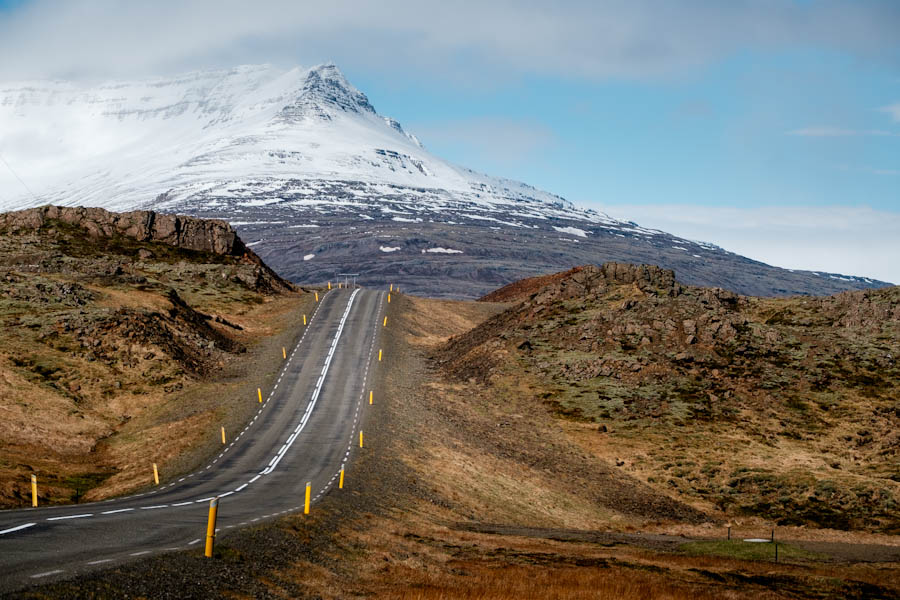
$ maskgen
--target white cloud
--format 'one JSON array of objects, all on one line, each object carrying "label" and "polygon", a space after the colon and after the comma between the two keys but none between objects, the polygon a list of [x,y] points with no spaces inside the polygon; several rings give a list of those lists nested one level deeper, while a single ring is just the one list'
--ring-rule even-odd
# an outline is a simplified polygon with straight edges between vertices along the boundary
[{"label": "white cloud", "polygon": [[862,136],[874,136],[881,137],[900,136],[900,134],[884,130],[857,130],[826,126],[819,126],[815,127],[810,127],[789,131],[788,135],[811,137],[839,137]]},{"label": "white cloud", "polygon": [[176,73],[195,68],[228,67],[241,63],[314,64],[330,58],[349,68],[376,68],[392,72],[413,69],[421,76],[493,79],[499,76],[537,73],[590,78],[670,76],[744,50],[822,47],[887,62],[896,61],[900,11],[893,1],[820,0],[816,2],[785,2],[773,0],[685,0],[676,3],[659,0],[563,0],[551,3],[541,0],[460,0],[452,3],[439,0],[335,0],[325,3],[308,0],[270,0],[262,3],[237,0],[157,0],[153,2],[123,2],[116,0],[32,0],[0,16],[0,80],[40,77],[110,77]]},{"label": "white cloud", "polygon": [[900,283],[900,213],[876,210],[866,207],[780,207],[732,208],[691,205],[660,204],[602,206],[604,211],[616,217],[635,221],[643,226],[657,228],[686,238],[714,243],[730,251],[770,264],[786,268],[833,272],[862,276]]},{"label": "white cloud", "polygon": [[900,102],[899,102],[892,105],[886,106],[879,110],[887,113],[891,116],[894,121],[900,122]]},{"label": "white cloud", "polygon": [[551,129],[539,123],[502,118],[483,117],[448,121],[437,123],[410,123],[410,129],[414,130],[427,147],[435,143],[461,145],[468,151],[482,158],[503,162],[513,162],[527,158],[535,153],[544,151],[556,144],[557,138]]},{"label": "white cloud", "polygon": [[869,166],[862,166],[852,167],[854,166],[841,165],[839,168],[844,171],[850,171],[880,175],[893,176],[900,175],[900,170],[889,168],[881,168]]}]

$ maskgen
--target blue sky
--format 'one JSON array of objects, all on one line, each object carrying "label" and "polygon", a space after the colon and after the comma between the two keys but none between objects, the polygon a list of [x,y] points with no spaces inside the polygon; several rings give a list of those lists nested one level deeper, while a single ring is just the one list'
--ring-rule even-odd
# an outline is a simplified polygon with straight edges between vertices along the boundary
[{"label": "blue sky", "polygon": [[790,0],[566,1],[553,4],[505,0],[449,3],[391,0],[377,4],[339,0],[331,3],[273,1],[253,7],[233,1],[132,3],[105,1],[0,0],[0,53],[20,58],[0,63],[0,80],[48,77],[115,79],[264,61],[286,66],[334,60],[382,113],[397,118],[438,155],[477,170],[522,180],[585,205],[685,236],[711,241],[728,249],[781,266],[847,272],[900,282],[900,167],[900,3],[891,1]]}]

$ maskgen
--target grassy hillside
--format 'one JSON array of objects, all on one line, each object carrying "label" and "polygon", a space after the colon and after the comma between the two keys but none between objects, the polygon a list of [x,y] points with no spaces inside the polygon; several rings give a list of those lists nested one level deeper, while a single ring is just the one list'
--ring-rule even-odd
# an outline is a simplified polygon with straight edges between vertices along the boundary
[{"label": "grassy hillside", "polygon": [[494,296],[517,303],[475,329],[452,340],[440,354],[446,372],[457,379],[483,382],[499,393],[515,382],[557,416],[561,425],[580,447],[666,494],[727,522],[755,516],[778,524],[900,532],[900,363],[900,288],[845,293],[825,298],[763,299],[739,296],[723,290],[682,286],[671,271],[611,263],[601,267],[585,267],[542,281],[543,285],[521,285]]},{"label": "grassy hillside", "polygon": [[232,431],[245,412],[234,401],[240,396],[253,399],[240,374],[264,351],[280,359],[280,345],[275,336],[290,337],[290,311],[297,311],[307,300],[264,267],[243,257],[190,250],[159,242],[139,241],[123,234],[91,235],[82,227],[50,218],[37,227],[10,226],[0,231],[0,415],[0,506],[10,507],[30,504],[29,476],[38,475],[42,503],[92,500],[151,483],[151,463],[158,462],[165,478],[213,447],[220,426]]}]

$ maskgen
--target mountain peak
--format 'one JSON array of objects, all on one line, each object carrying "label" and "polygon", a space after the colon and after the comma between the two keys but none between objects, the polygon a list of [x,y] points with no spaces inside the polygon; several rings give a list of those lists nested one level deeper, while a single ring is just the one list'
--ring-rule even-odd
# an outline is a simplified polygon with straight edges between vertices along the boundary
[{"label": "mountain peak", "polygon": [[350,83],[334,63],[329,62],[314,67],[308,70],[297,100],[283,109],[280,116],[285,121],[294,122],[310,118],[330,121],[338,113],[376,114],[367,97]]}]

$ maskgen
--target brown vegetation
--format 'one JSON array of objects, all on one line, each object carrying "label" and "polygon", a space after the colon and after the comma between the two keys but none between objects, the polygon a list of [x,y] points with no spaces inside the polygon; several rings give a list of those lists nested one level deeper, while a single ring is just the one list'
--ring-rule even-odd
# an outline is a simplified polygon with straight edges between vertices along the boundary
[{"label": "brown vegetation", "polygon": [[206,441],[220,425],[235,426],[245,413],[221,398],[235,398],[244,385],[243,370],[277,333],[290,329],[289,312],[306,300],[250,253],[225,223],[209,225],[200,220],[143,213],[116,214],[96,209],[43,208],[0,215],[0,500],[0,506],[10,507],[30,504],[29,475],[38,475],[41,503],[96,500],[150,483],[150,462],[157,462],[165,475],[185,468],[210,448]]},{"label": "brown vegetation", "polygon": [[672,272],[653,267],[611,264],[571,271],[538,290],[526,285],[520,303],[448,344],[441,354],[444,370],[458,381],[479,381],[500,395],[512,380],[559,417],[558,423],[581,448],[662,492],[691,504],[718,519],[736,520],[759,517],[781,524],[900,532],[900,422],[898,381],[900,348],[900,288],[845,293],[825,298],[762,299],[739,296],[722,290],[690,287],[677,283]]}]

